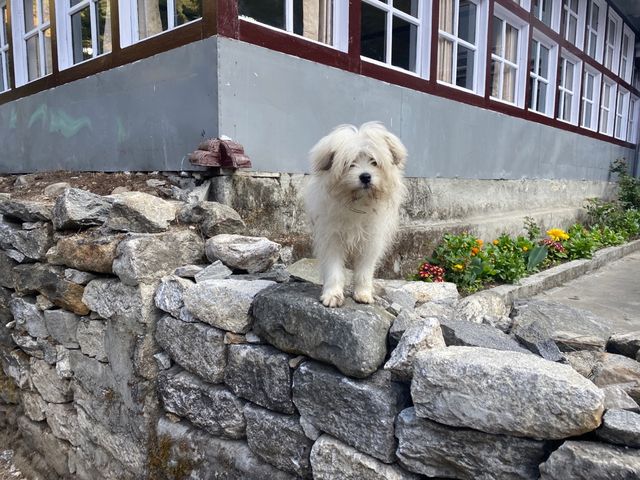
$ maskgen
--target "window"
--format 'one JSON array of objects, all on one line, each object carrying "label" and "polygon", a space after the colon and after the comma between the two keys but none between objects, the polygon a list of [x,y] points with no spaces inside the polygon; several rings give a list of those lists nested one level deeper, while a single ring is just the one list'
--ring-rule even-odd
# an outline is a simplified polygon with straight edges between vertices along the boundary
[{"label": "window", "polygon": [[483,92],[484,88],[483,76],[484,64],[480,38],[482,37],[479,26],[485,22],[480,23],[480,19],[484,14],[477,0],[439,0],[439,19],[437,73],[438,81],[456,86],[477,93]]},{"label": "window", "polygon": [[586,12],[585,10],[586,0],[563,0],[561,20],[561,33],[566,40],[580,48],[582,46],[584,34],[584,22]]},{"label": "window", "polygon": [[592,130],[597,130],[597,125],[599,100],[601,77],[597,71],[585,68],[583,79],[582,94],[582,106],[581,110],[582,114],[580,125],[585,128]]},{"label": "window", "polygon": [[580,77],[581,63],[575,59],[562,55],[560,62],[560,66],[559,83],[558,87],[559,91],[558,119],[571,123],[577,123],[578,113],[578,100],[580,88]]},{"label": "window", "polygon": [[600,119],[599,132],[608,135],[613,135],[613,119],[615,100],[615,93],[616,85],[611,81],[605,78],[602,85],[602,91],[600,111]]},{"label": "window", "polygon": [[526,10],[529,10],[530,8],[530,0],[513,0],[514,2]]},{"label": "window", "polygon": [[529,78],[530,98],[529,109],[549,116],[553,115],[556,64],[557,54],[557,47],[548,40],[536,32],[531,42]]},{"label": "window", "polygon": [[548,26],[552,28],[553,14],[553,8],[554,0],[533,0],[533,12],[536,18],[537,18]]},{"label": "window", "polygon": [[58,57],[61,68],[67,68],[78,63],[97,57],[112,50],[111,19],[110,4],[108,0],[63,0],[59,5],[56,15],[59,32],[57,36],[58,44]]},{"label": "window", "polygon": [[638,134],[638,118],[640,103],[638,98],[632,97],[630,100],[628,120],[627,131],[627,141],[631,143],[637,143]]},{"label": "window", "polygon": [[419,0],[389,0],[388,3],[378,0],[366,0],[362,2],[361,13],[361,56],[417,73],[421,73],[421,63],[423,43],[421,39],[421,28],[422,18]]},{"label": "window", "polygon": [[[202,0],[119,0],[119,19],[121,43],[123,47],[178,27],[198,19],[202,16]],[[258,3],[264,4],[265,9],[276,8],[284,1],[264,0]],[[240,6],[244,3],[253,4],[258,2],[240,1]]]},{"label": "window", "polygon": [[621,18],[614,12],[610,8],[607,22],[607,34],[605,50],[605,67],[612,71],[616,71],[618,66],[618,60],[620,48],[620,34]]},{"label": "window", "polygon": [[14,62],[16,78],[16,85],[22,85],[52,73],[52,62],[50,16],[48,0],[14,0],[11,4],[12,18],[16,20],[11,23],[14,51]]},{"label": "window", "polygon": [[588,55],[600,62],[602,61],[604,33],[606,10],[606,4],[601,1],[603,0],[590,0],[588,10],[586,25],[586,39],[585,50]]},{"label": "window", "polygon": [[0,2],[0,92],[10,89],[10,84],[9,63],[8,59],[9,53],[8,24],[8,12],[6,2]]},{"label": "window", "polygon": [[635,36],[629,27],[625,25],[623,31],[621,47],[620,65],[619,76],[629,83],[632,75],[633,59]]},{"label": "window", "polygon": [[628,118],[629,102],[629,93],[618,88],[615,115],[614,134],[615,138],[622,139],[622,140],[626,138],[626,130]]},{"label": "window", "polygon": [[523,36],[520,32],[525,32],[523,23],[517,21],[517,17],[511,16],[496,3],[493,20],[493,30],[491,50],[491,60],[490,81],[492,98],[521,106],[524,104],[525,67],[526,61],[526,49],[526,40],[522,42],[522,38],[527,38],[526,32]]}]

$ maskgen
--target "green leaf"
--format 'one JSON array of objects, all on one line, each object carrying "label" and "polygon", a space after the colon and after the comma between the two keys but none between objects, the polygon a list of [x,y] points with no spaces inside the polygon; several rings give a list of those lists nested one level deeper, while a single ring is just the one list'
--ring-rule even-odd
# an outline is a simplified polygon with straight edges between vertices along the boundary
[{"label": "green leaf", "polygon": [[528,256],[527,267],[527,271],[532,271],[540,264],[546,259],[548,252],[547,246],[543,245],[536,245],[530,252]]}]

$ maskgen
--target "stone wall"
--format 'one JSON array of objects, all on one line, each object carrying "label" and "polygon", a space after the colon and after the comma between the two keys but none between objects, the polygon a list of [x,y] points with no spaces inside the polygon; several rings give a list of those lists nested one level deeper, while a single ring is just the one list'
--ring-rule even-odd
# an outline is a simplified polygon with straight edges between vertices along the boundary
[{"label": "stone wall", "polygon": [[22,200],[5,195],[0,198],[0,430],[13,437],[19,466],[33,478],[121,479],[290,479],[546,478],[578,478],[579,472],[590,472],[592,478],[636,478],[640,473],[640,408],[640,364],[635,360],[640,344],[638,337],[609,338],[610,332],[575,332],[567,337],[567,326],[544,323],[560,314],[529,303],[514,310],[489,292],[461,299],[454,285],[378,280],[375,305],[361,306],[350,300],[341,309],[327,309],[318,302],[320,287],[313,283],[313,262],[287,267],[292,252],[265,238],[242,236],[246,225],[236,212],[223,204],[195,199],[187,203],[134,192],[101,197],[82,190],[67,189],[51,198]]}]

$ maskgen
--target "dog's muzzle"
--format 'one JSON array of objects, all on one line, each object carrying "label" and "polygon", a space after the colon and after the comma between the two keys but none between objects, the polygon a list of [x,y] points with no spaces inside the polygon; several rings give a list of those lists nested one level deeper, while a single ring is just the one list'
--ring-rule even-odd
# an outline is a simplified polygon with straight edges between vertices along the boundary
[{"label": "dog's muzzle", "polygon": [[365,188],[369,188],[371,185],[371,178],[372,178],[370,173],[365,172],[360,174],[359,178],[360,182],[364,185]]}]

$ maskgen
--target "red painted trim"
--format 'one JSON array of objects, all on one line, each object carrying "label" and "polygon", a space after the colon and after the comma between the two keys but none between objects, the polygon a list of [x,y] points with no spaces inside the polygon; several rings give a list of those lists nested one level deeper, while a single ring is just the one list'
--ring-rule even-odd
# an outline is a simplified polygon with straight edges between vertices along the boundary
[{"label": "red painted trim", "polygon": [[361,45],[361,1],[357,0],[349,0],[348,39],[348,46],[349,66],[348,70],[352,72],[358,72],[360,67]]},{"label": "red painted trim", "polygon": [[217,6],[217,33],[226,37],[238,39],[239,37],[239,31],[238,4],[238,0],[207,0],[216,2]]}]

